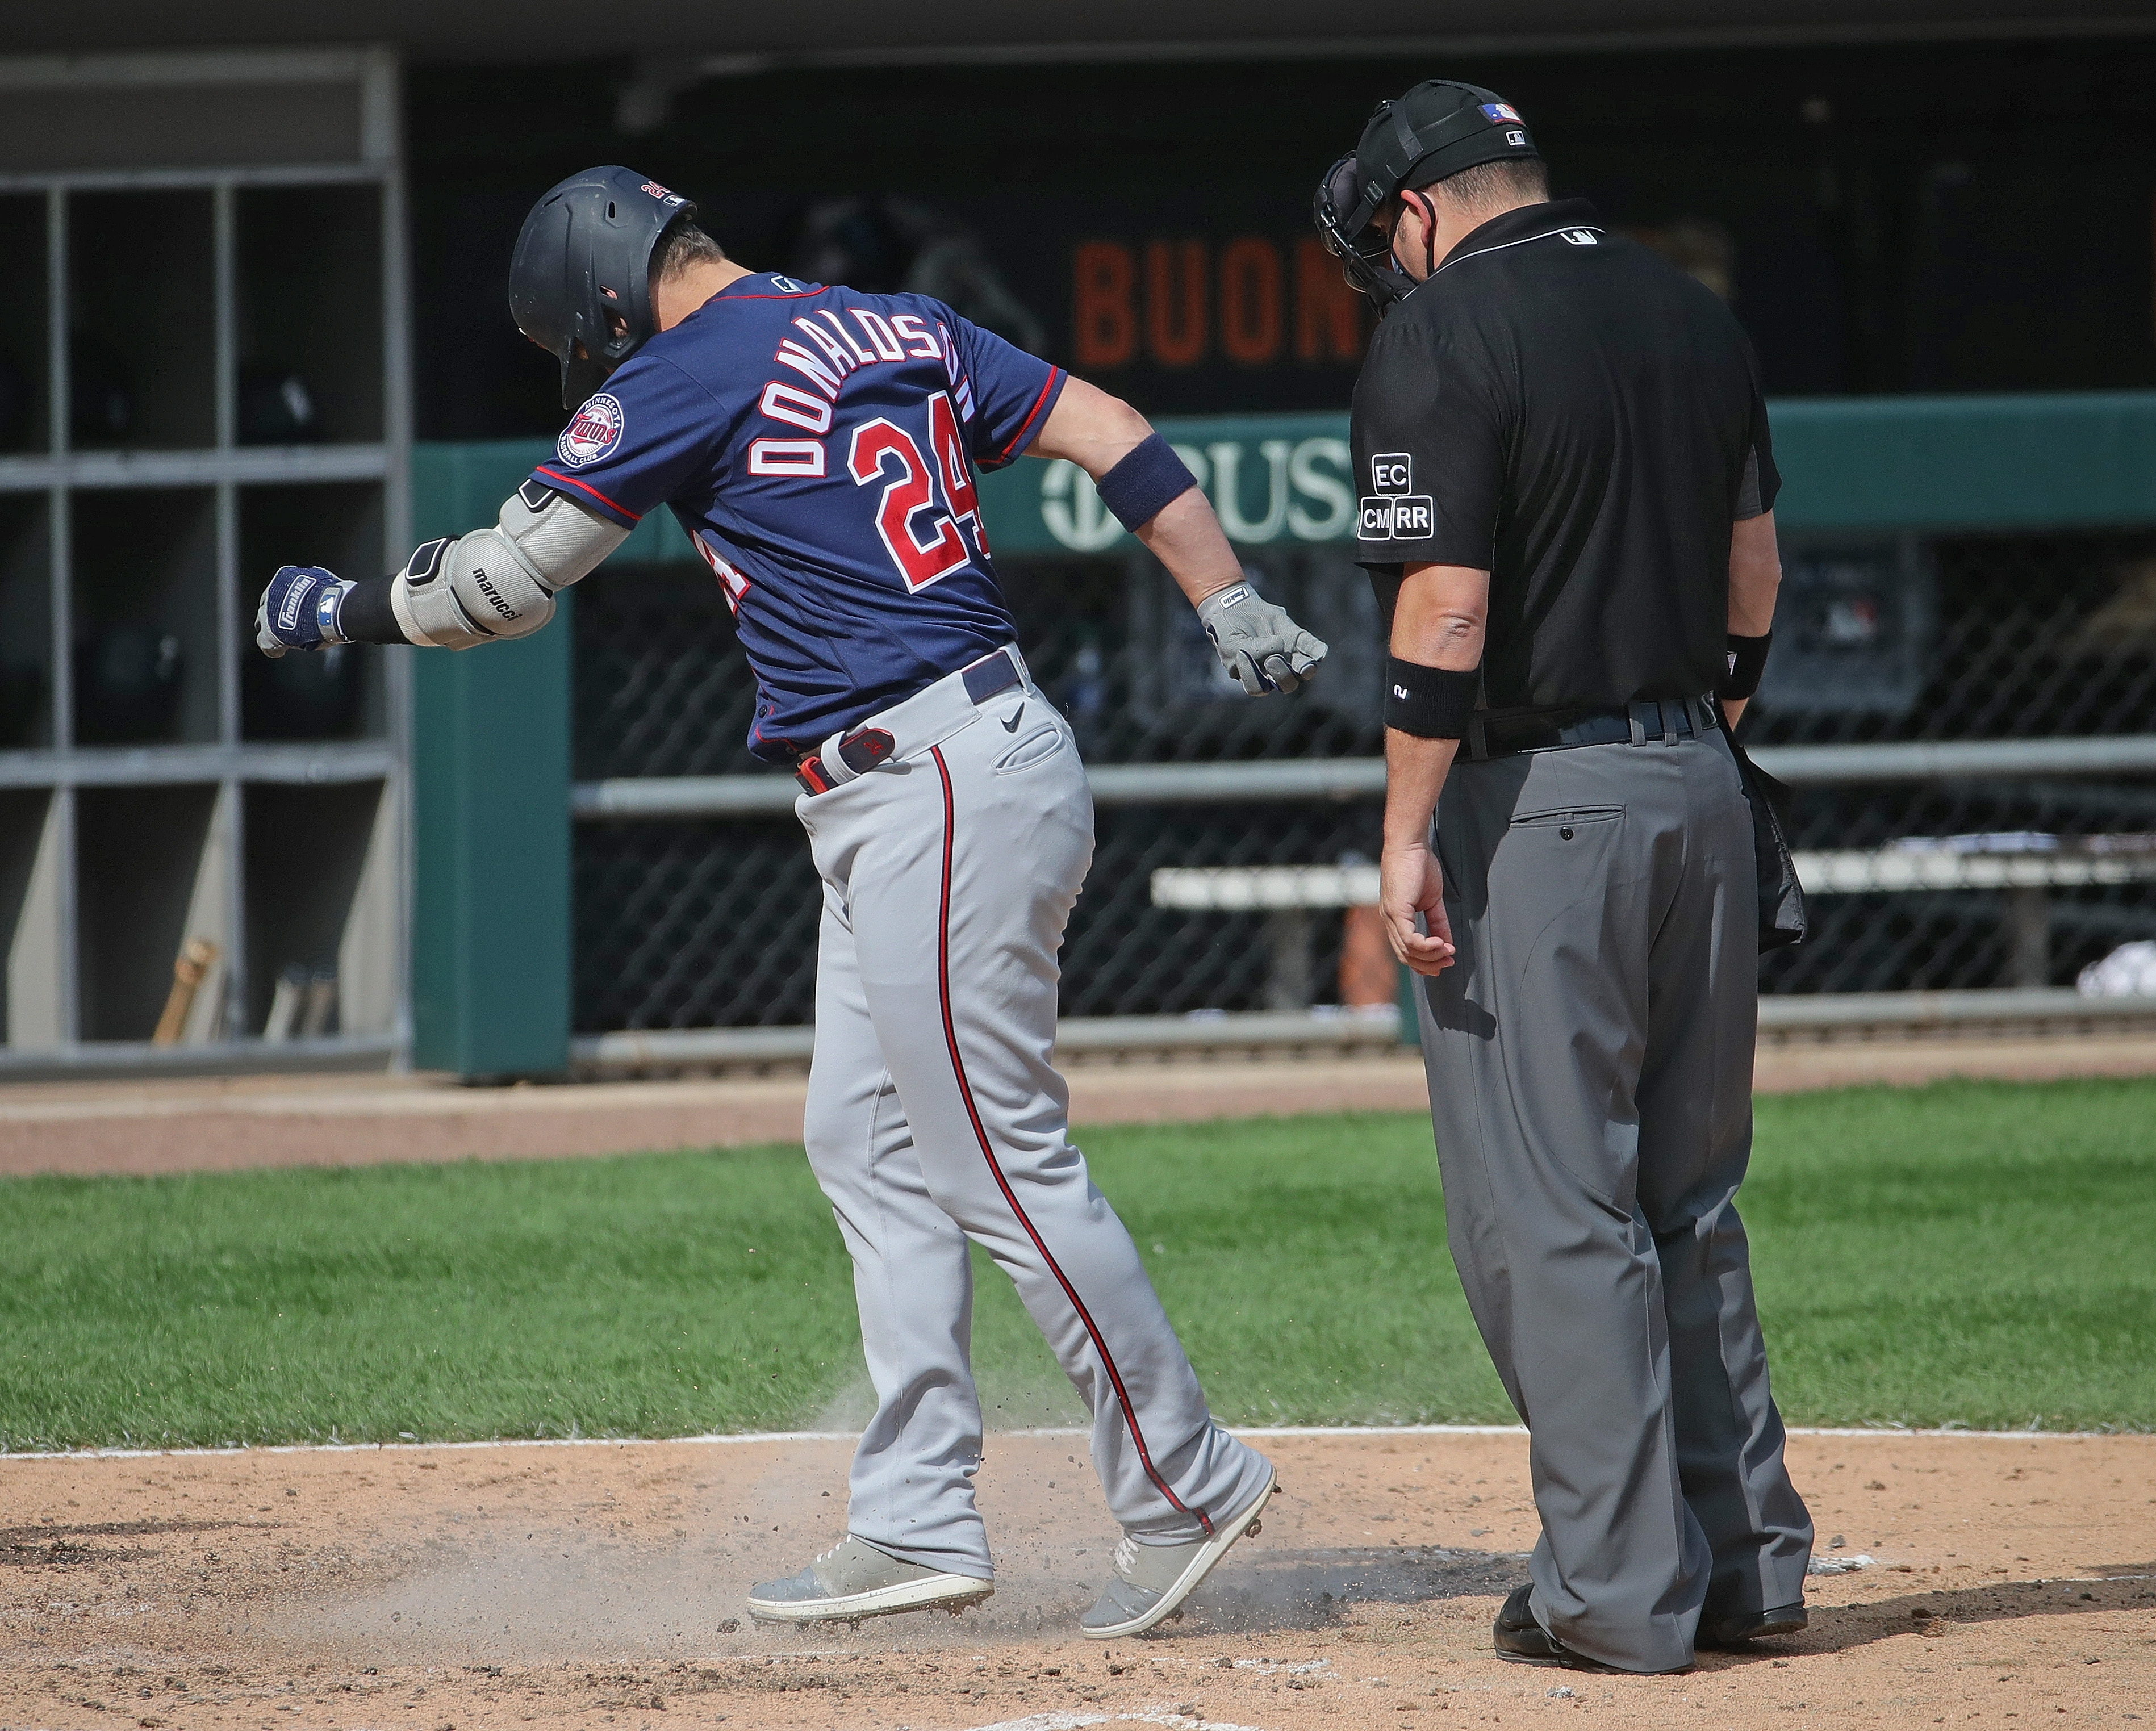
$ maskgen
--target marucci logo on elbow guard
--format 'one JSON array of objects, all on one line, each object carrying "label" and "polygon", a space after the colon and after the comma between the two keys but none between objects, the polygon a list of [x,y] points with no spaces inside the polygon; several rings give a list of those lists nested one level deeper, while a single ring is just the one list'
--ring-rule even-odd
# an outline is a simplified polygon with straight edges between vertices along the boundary
[{"label": "marucci logo on elbow guard", "polygon": [[520,617],[519,612],[508,603],[482,568],[474,566],[473,576],[475,585],[493,607],[506,620],[514,620]]}]

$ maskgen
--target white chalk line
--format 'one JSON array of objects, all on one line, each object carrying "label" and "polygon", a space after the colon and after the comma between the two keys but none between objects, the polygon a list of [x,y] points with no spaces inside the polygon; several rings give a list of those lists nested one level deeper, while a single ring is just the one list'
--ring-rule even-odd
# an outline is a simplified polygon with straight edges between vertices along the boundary
[{"label": "white chalk line", "polygon": [[1174,1731],[1260,1731],[1260,1728],[1240,1725],[1227,1722],[1193,1718],[1173,1711],[1129,1712],[1110,1714],[1052,1711],[975,1728],[972,1731],[1081,1731],[1084,1728],[1112,1723],[1128,1723],[1174,1728]]},{"label": "white chalk line", "polygon": [[[451,1441],[339,1442],[170,1448],[99,1448],[70,1451],[0,1451],[0,1463],[290,1455],[603,1447],[633,1448],[676,1446],[741,1446],[813,1442],[859,1442],[859,1432],[806,1431],[744,1433],[708,1433],[670,1437],[511,1438]],[[2082,1441],[2150,1433],[2103,1431],[1977,1430],[1951,1424],[1943,1427],[1789,1427],[1787,1435],[1799,1437],[1948,1439],[2007,1441]],[[1523,1425],[1436,1425],[1227,1427],[1238,1437],[1258,1439],[1481,1436],[1525,1436]],[[988,1433],[989,1438],[1083,1438],[1091,1434],[1086,1427],[1034,1427]]]},{"label": "white chalk line", "polygon": [[1193,1718],[1173,1711],[1129,1712],[1111,1714],[1052,1711],[975,1728],[972,1731],[1072,1731],[1111,1723],[1128,1723],[1174,1728],[1174,1731],[1260,1731],[1260,1728],[1236,1724],[1228,1722]]}]

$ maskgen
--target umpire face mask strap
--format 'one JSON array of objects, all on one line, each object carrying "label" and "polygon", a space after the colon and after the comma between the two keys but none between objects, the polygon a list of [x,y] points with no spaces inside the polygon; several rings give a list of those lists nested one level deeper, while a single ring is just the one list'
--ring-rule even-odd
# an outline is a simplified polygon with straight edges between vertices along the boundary
[{"label": "umpire face mask strap", "polygon": [[1396,218],[1389,239],[1389,255],[1394,267],[1404,276],[1416,281],[1401,262],[1396,246],[1410,197],[1421,201],[1415,212],[1423,230],[1425,270],[1422,281],[1435,275],[1437,268],[1435,250],[1436,223],[1435,201],[1426,188],[1403,190],[1395,196],[1399,199],[1399,213]]},{"label": "umpire face mask strap", "polygon": [[1388,104],[1387,107],[1393,126],[1395,137],[1400,147],[1404,163],[1410,167],[1429,147],[1418,137],[1402,106]]}]

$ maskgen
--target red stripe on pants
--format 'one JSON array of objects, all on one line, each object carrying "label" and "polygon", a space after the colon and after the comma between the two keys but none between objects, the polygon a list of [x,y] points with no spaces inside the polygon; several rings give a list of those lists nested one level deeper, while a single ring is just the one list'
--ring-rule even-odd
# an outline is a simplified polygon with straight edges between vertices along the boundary
[{"label": "red stripe on pants", "polygon": [[1105,1365],[1140,1459],[1151,1482],[1177,1510],[1194,1515],[1209,1537],[1214,1531],[1213,1523],[1204,1512],[1188,1509],[1155,1468],[1119,1371],[1099,1328],[1019,1200],[996,1158],[976,1105],[959,1048],[951,1004],[949,962],[949,927],[955,834],[955,807],[952,782],[939,747],[931,747],[942,781],[945,820],[938,924],[938,979],[941,1010],[951,1061],[978,1143],[998,1186],[1086,1329]]}]

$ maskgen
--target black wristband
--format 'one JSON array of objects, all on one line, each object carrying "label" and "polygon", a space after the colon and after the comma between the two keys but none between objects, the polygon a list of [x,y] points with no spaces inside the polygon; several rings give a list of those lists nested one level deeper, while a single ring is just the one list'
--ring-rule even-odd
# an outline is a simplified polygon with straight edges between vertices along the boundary
[{"label": "black wristband", "polygon": [[1198,485],[1194,475],[1163,436],[1156,433],[1145,439],[1100,477],[1096,485],[1100,498],[1123,526],[1134,532],[1152,519],[1163,508]]},{"label": "black wristband", "polygon": [[1464,737],[1481,689],[1481,670],[1459,671],[1426,666],[1389,656],[1383,718],[1385,727],[1419,737],[1458,739]]},{"label": "black wristband", "polygon": [[1715,695],[1722,699],[1735,701],[1749,699],[1756,693],[1761,681],[1772,639],[1772,632],[1754,637],[1727,634],[1724,675],[1716,684]]},{"label": "black wristband", "polygon": [[348,642],[403,645],[408,641],[397,622],[390,596],[394,578],[385,577],[357,581],[343,598],[338,617],[339,629]]}]

